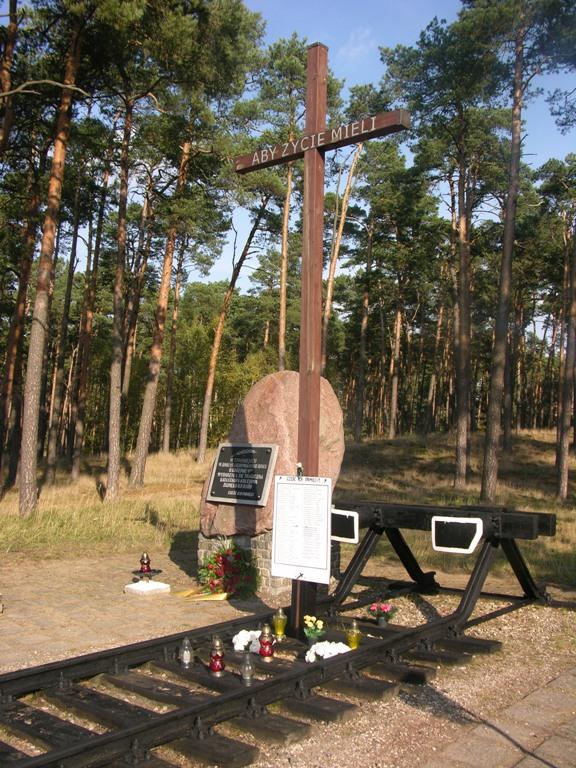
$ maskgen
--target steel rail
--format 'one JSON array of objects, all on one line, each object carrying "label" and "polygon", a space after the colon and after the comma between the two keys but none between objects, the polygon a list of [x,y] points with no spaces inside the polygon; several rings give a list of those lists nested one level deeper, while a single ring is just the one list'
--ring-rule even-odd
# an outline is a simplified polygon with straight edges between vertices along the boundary
[{"label": "steel rail", "polygon": [[[528,538],[552,534],[555,522],[553,516],[510,512],[503,508],[483,509],[489,533],[481,545],[466,587],[462,590],[440,587],[431,572],[424,573],[396,524],[399,512],[408,513],[408,527],[419,528],[429,523],[431,508],[412,505],[356,505],[370,527],[332,595],[317,602],[317,614],[332,619],[336,616],[344,627],[352,620],[345,614],[366,603],[361,599],[345,603],[382,534],[385,533],[413,582],[390,582],[388,594],[461,592],[460,602],[453,612],[413,628],[390,627],[385,629],[360,621],[366,635],[359,649],[308,665],[297,659],[287,664],[267,664],[268,679],[256,679],[250,687],[243,686],[238,673],[215,679],[209,675],[203,662],[186,671],[177,663],[181,641],[188,636],[194,649],[205,651],[214,634],[228,642],[237,631],[271,620],[272,610],[125,646],[0,675],[0,712],[7,727],[15,729],[29,713],[27,702],[18,700],[28,694],[59,693],[58,702],[74,710],[74,696],[86,688],[80,684],[100,675],[145,695],[149,691],[136,676],[138,669],[147,664],[177,676],[179,683],[173,691],[161,679],[147,676],[149,686],[158,685],[149,698],[176,704],[176,709],[163,713],[130,709],[127,717],[119,717],[112,729],[102,734],[86,731],[68,731],[42,754],[34,756],[9,755],[10,764],[19,768],[89,768],[112,764],[116,767],[145,764],[151,749],[185,738],[197,744],[212,734],[213,726],[236,717],[258,718],[271,703],[290,698],[305,700],[313,696],[313,689],[340,678],[346,686],[362,680],[361,671],[379,661],[400,671],[403,656],[435,653],[434,643],[449,649],[442,657],[448,662],[452,649],[463,654],[493,644],[463,636],[465,629],[536,602],[574,608],[563,601],[551,601],[545,590],[534,581],[513,536]],[[503,550],[525,595],[521,597],[481,592],[499,547]],[[471,618],[480,596],[508,600],[508,605]],[[300,653],[304,646],[289,640],[287,647]]]}]

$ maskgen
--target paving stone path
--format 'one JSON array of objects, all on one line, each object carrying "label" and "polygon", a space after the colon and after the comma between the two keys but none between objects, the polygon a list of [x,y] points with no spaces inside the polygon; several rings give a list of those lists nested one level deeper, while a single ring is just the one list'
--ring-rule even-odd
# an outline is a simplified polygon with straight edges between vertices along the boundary
[{"label": "paving stone path", "polygon": [[576,765],[576,668],[560,675],[551,682],[500,712],[496,718],[474,728],[445,748],[426,764],[428,768],[572,768]]},{"label": "paving stone path", "polygon": [[[121,555],[41,562],[22,560],[0,564],[0,589],[4,610],[0,617],[0,671],[8,671],[178,632],[191,628],[213,624],[265,609],[260,600],[241,601],[193,602],[172,594],[148,596],[127,595],[123,588],[133,580],[132,571],[139,568],[139,556]],[[152,556],[152,567],[163,571],[156,579],[169,583],[174,593],[192,587],[195,583],[187,571],[186,556],[180,557],[178,565],[168,554]]]}]

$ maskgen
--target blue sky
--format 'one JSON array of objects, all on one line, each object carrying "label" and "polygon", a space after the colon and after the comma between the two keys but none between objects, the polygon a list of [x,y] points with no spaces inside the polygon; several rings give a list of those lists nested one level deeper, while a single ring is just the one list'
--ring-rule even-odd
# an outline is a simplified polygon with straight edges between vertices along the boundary
[{"label": "blue sky", "polygon": [[[460,0],[337,0],[318,2],[314,0],[245,0],[245,5],[252,10],[259,12],[266,23],[266,42],[271,42],[281,37],[287,37],[294,31],[311,42],[319,41],[328,46],[329,65],[337,78],[344,79],[347,86],[362,83],[378,83],[384,71],[379,54],[379,46],[392,47],[398,44],[413,45],[417,40],[420,33],[434,16],[449,22],[455,20],[461,7]],[[525,106],[524,115],[526,123],[525,148],[525,161],[537,167],[551,157],[564,158],[567,153],[576,151],[576,138],[574,134],[562,135],[555,126],[543,96]],[[537,84],[545,89],[560,87],[574,87],[574,76],[540,77]]]},{"label": "blue sky", "polygon": [[[259,12],[266,23],[265,42],[269,43],[296,32],[310,43],[319,41],[328,46],[329,66],[337,78],[345,80],[345,86],[366,83],[378,83],[384,72],[379,53],[379,46],[392,47],[398,44],[413,45],[426,25],[436,16],[449,22],[455,20],[461,5],[459,0],[346,0],[323,0],[243,0],[249,9]],[[563,158],[570,152],[576,151],[575,130],[566,136],[561,134],[549,112],[545,97],[541,96],[524,107],[525,126],[523,160],[533,167],[538,167],[551,157]],[[211,272],[209,279],[228,280],[231,272],[231,251],[227,248]],[[556,87],[574,87],[573,76],[539,77],[538,85],[546,91]],[[240,280],[241,291],[250,288],[248,273],[253,265],[247,264]],[[248,230],[248,223],[240,216],[237,222],[239,233],[238,243],[242,243],[244,230]]]},{"label": "blue sky", "polygon": [[426,24],[435,16],[453,21],[461,4],[456,0],[368,0],[333,0],[329,2],[318,2],[314,0],[243,0],[249,9],[259,12],[266,23],[266,41],[271,42],[281,37],[287,37],[294,31],[311,42],[322,42],[329,47],[329,63],[336,77],[346,79],[348,85],[366,82],[377,82],[383,72],[378,50],[380,46],[392,47],[398,44],[413,44]]}]

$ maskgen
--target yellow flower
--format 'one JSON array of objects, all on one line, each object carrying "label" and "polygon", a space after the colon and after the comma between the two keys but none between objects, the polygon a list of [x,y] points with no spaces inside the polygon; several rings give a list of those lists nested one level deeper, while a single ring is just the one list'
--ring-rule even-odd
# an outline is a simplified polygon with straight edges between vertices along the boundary
[{"label": "yellow flower", "polygon": [[323,629],[324,624],[322,620],[317,620],[316,625],[319,630]]}]

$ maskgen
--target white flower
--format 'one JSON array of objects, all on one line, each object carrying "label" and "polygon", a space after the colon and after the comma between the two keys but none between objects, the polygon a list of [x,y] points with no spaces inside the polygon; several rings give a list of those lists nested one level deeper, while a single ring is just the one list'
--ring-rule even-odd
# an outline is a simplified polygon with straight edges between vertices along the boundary
[{"label": "white flower", "polygon": [[253,631],[249,630],[240,630],[232,639],[233,646],[235,651],[243,651],[250,643],[249,650],[253,653],[258,653],[260,648],[259,639],[261,633],[260,630]]},{"label": "white flower", "polygon": [[321,641],[314,644],[307,652],[305,656],[306,662],[311,663],[315,662],[317,656],[325,659],[339,654],[348,652],[351,650],[349,646],[344,643],[340,642]]},{"label": "white flower", "polygon": [[316,646],[312,646],[306,653],[305,657],[305,661],[308,663],[314,663],[316,660],[316,656],[314,648]]}]

